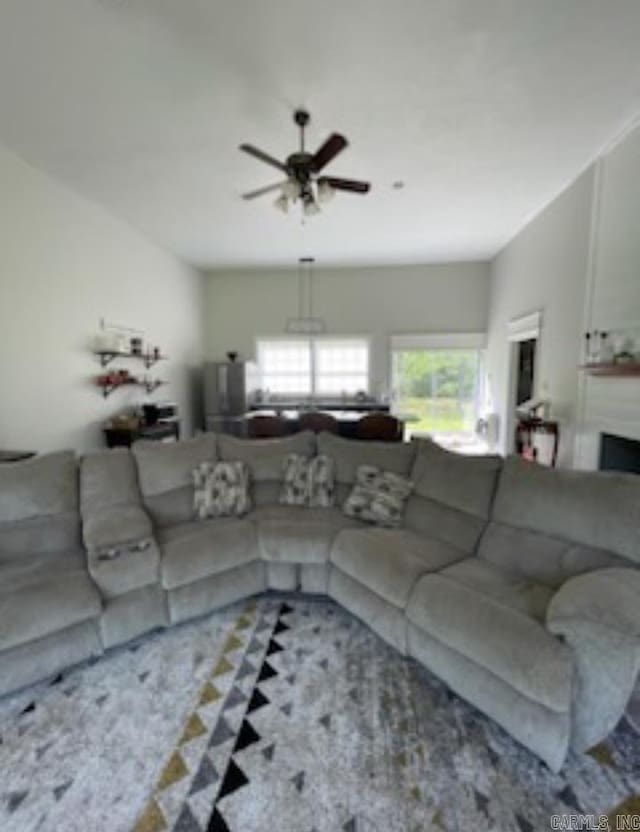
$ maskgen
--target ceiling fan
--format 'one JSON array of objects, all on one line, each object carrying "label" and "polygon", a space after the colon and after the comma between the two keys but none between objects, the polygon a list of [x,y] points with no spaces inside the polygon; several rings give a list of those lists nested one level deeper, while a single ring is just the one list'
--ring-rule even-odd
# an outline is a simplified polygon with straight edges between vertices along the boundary
[{"label": "ceiling fan", "polygon": [[310,120],[310,114],[304,110],[297,110],[294,114],[294,121],[300,130],[300,149],[287,157],[286,161],[282,162],[250,144],[241,144],[239,149],[276,168],[287,176],[284,181],[243,194],[245,201],[276,191],[282,191],[273,204],[286,214],[290,204],[300,198],[304,214],[309,216],[320,212],[319,204],[329,201],[333,197],[336,190],[365,195],[370,189],[370,183],[362,181],[329,176],[318,174],[349,144],[344,136],[337,133],[331,135],[313,155],[306,151],[304,131]]}]

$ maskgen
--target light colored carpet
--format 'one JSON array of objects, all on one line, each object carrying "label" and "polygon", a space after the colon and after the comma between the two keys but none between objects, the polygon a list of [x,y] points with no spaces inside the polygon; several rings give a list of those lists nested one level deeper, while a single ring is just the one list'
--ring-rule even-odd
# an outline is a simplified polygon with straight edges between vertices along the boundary
[{"label": "light colored carpet", "polygon": [[558,776],[412,661],[404,659],[348,614],[328,601],[265,597],[148,638],[0,702],[0,829],[4,832],[125,832],[226,832],[400,832],[509,830],[528,832],[549,829],[552,813],[614,816],[640,812],[640,749],[637,735],[625,719],[608,741],[584,755],[572,755]]}]

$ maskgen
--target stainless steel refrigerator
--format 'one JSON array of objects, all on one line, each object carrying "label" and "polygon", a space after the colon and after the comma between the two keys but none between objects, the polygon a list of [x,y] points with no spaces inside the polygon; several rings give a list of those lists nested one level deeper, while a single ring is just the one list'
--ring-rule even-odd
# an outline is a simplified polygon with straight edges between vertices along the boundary
[{"label": "stainless steel refrigerator", "polygon": [[233,361],[232,362],[207,362],[204,366],[204,408],[205,426],[207,431],[227,433],[235,435],[243,435],[245,431],[245,415],[249,407],[252,395],[257,387],[257,366],[251,362]]}]

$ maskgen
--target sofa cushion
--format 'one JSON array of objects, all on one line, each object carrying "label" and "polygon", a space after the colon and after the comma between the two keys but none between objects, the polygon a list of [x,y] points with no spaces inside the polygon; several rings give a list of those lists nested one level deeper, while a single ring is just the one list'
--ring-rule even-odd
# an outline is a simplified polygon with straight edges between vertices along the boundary
[{"label": "sofa cushion", "polygon": [[0,465],[0,553],[15,555],[43,552],[54,552],[77,548],[80,537],[80,527],[77,465],[73,451],[64,451],[40,456],[21,462]]},{"label": "sofa cushion", "polygon": [[410,475],[414,483],[414,493],[409,501],[405,515],[405,525],[416,532],[430,536],[460,548],[469,553],[473,552],[487,522],[501,464],[500,458],[491,456],[466,456],[446,450],[430,440],[422,439],[411,442],[416,448],[416,458]]},{"label": "sofa cushion", "polygon": [[487,594],[487,584],[480,591],[442,574],[430,574],[422,576],[413,590],[407,608],[407,616],[410,622],[430,636],[466,658],[486,669],[524,696],[554,711],[569,712],[572,688],[572,658],[570,649],[554,637],[534,618]]},{"label": "sofa cushion", "polygon": [[441,540],[469,554],[473,552],[486,526],[486,521],[474,516],[434,501],[412,494],[407,503],[404,514],[404,526],[417,534]]},{"label": "sofa cushion", "polygon": [[331,546],[336,536],[342,529],[358,527],[359,523],[346,517],[337,509],[314,508],[283,506],[266,506],[256,510],[251,516],[257,526],[261,553],[264,560],[304,564],[328,562]]},{"label": "sofa cushion", "polygon": [[80,461],[80,500],[83,517],[100,512],[109,507],[125,505],[141,505],[141,498],[135,461],[129,449],[124,447],[87,453]]},{"label": "sofa cushion", "polygon": [[393,473],[380,470],[374,466],[362,465],[357,469],[356,482],[344,505],[343,510],[345,515],[382,526],[393,527],[401,525],[405,504],[413,489],[413,483],[406,478]]},{"label": "sofa cushion", "polygon": [[444,569],[440,574],[458,582],[505,605],[521,612],[539,621],[544,622],[548,605],[555,592],[549,587],[476,557],[471,557]]},{"label": "sofa cushion", "polygon": [[285,458],[292,453],[309,458],[315,454],[316,445],[315,434],[310,431],[303,431],[289,437],[266,439],[242,439],[227,435],[220,435],[218,442],[219,453],[221,459],[227,461],[239,460],[246,462],[250,469],[252,482],[276,481],[282,483]]},{"label": "sofa cushion", "polygon": [[27,555],[9,560],[0,561],[0,650],[6,650],[56,632],[83,621],[98,618],[101,612],[101,602],[99,593],[90,578],[83,564],[83,555],[80,551],[68,554]]},{"label": "sofa cushion", "polygon": [[553,469],[529,463],[517,457],[507,459],[500,478],[492,518],[503,524],[526,529],[608,551],[640,564],[640,477],[631,474]]},{"label": "sofa cushion", "polygon": [[404,608],[414,585],[420,576],[428,572],[440,569],[464,557],[464,553],[444,543],[432,539],[420,537],[405,529],[361,528],[342,531],[337,537],[331,550],[330,561],[341,570],[393,605]]},{"label": "sofa cushion", "polygon": [[217,458],[215,435],[207,433],[192,439],[171,443],[163,443],[146,440],[135,442],[132,449],[137,465],[139,482],[145,506],[157,525],[162,526],[174,523],[186,522],[194,517],[193,497],[194,491],[192,472],[202,462],[215,462]]},{"label": "sofa cushion", "polygon": [[478,550],[479,558],[538,582],[552,588],[558,588],[567,580],[580,574],[597,569],[628,566],[630,562],[609,552],[536,532],[492,522],[487,528],[481,540]]},{"label": "sofa cushion", "polygon": [[443,504],[457,510],[474,516],[484,520],[488,519],[499,472],[503,463],[499,456],[476,456],[459,454],[445,449],[429,439],[414,439],[417,451],[411,474],[411,478],[415,484],[415,493],[420,496]]},{"label": "sofa cushion", "polygon": [[387,442],[368,441],[347,439],[327,432],[323,432],[318,435],[318,453],[327,455],[334,460],[336,482],[349,487],[356,481],[357,469],[362,465],[370,465],[386,471],[407,477],[410,472],[415,455],[415,443]]},{"label": "sofa cushion", "polygon": [[255,525],[247,518],[217,518],[211,520],[195,521],[166,528],[160,530],[158,535],[161,548],[161,575],[163,587],[169,590],[215,574],[221,573],[256,559],[259,555]]}]

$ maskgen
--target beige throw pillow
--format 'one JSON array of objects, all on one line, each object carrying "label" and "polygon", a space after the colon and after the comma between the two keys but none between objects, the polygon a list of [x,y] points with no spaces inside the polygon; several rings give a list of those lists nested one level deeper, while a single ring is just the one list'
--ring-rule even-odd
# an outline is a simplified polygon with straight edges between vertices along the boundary
[{"label": "beige throw pillow", "polygon": [[385,472],[373,466],[362,465],[357,468],[356,482],[342,509],[346,515],[357,519],[374,523],[378,525],[391,527],[400,525],[407,500],[413,489],[413,483],[405,477],[389,472]]},{"label": "beige throw pillow", "polygon": [[201,463],[193,472],[194,490],[194,510],[197,518],[202,520],[213,517],[238,516],[245,514],[251,509],[251,500],[249,494],[249,469],[245,462],[232,461],[213,463],[207,462]]},{"label": "beige throw pillow", "polygon": [[335,491],[333,462],[329,457],[321,455],[313,458],[309,458],[296,454],[289,454],[284,461],[284,477],[280,497],[280,503],[285,505],[315,507],[331,507],[334,502]]}]

